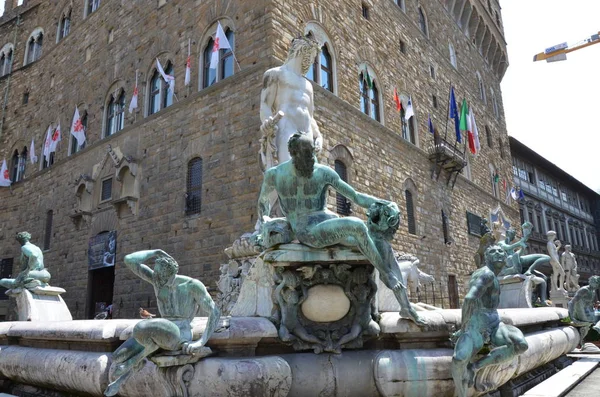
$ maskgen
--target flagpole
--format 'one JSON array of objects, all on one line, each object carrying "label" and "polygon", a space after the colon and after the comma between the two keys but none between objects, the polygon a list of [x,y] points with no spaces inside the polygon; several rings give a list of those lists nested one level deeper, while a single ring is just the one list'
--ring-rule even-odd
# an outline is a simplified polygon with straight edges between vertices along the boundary
[{"label": "flagpole", "polygon": [[[135,89],[138,89],[138,102],[139,100],[139,96],[138,81],[138,77],[139,69],[136,69],[135,80]],[[137,120],[137,109],[135,109],[136,111],[134,113],[134,124]]]},{"label": "flagpole", "polygon": [[447,135],[447,126],[450,113],[449,111],[450,107],[451,97],[452,83],[450,83],[448,101],[447,110],[445,118],[446,118],[445,128],[444,141],[446,141]]},{"label": "flagpole", "polygon": [[[190,81],[187,87],[187,95],[189,96],[191,92],[191,65],[190,68]],[[188,38],[188,58],[192,57],[191,56],[191,38]],[[187,68],[187,58],[186,60],[186,70]]]}]

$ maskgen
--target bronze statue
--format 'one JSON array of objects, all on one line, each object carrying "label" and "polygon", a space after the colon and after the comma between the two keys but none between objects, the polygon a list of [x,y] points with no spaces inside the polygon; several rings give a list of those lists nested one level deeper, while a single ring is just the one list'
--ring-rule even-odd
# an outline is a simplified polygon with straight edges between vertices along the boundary
[{"label": "bronze statue", "polygon": [[16,239],[21,246],[21,253],[20,260],[21,270],[15,279],[4,278],[0,280],[0,286],[8,289],[21,288],[26,288],[30,289],[36,287],[43,287],[47,286],[50,280],[51,276],[47,269],[44,267],[43,254],[41,249],[30,242],[31,236],[28,232],[20,232],[16,234]]},{"label": "bronze statue", "polygon": [[[409,318],[418,323],[423,323],[416,312],[410,305],[401,273],[389,242],[399,225],[399,210],[395,203],[379,199],[355,191],[352,187],[342,180],[334,170],[317,162],[312,136],[302,133],[295,133],[288,142],[291,159],[267,170],[265,173],[258,204],[259,221],[268,219],[272,205],[271,194],[277,192],[281,209],[297,239],[303,244],[316,248],[323,248],[339,244],[356,247],[360,250],[380,273],[381,281],[393,291],[401,306],[401,315]],[[326,209],[326,199],[329,185],[361,207],[368,208],[371,214],[368,228],[363,221],[355,217],[340,217]]]},{"label": "bronze statue", "polygon": [[[162,250],[148,250],[133,253],[125,256],[124,263],[134,274],[153,285],[161,318],[143,320],[135,325],[132,336],[114,352],[109,374],[110,383],[104,393],[105,396],[113,396],[117,394],[122,383],[138,368],[143,365],[144,359],[160,349],[170,351],[177,351],[181,354],[207,356],[211,351],[206,344],[218,324],[220,313],[205,287],[199,280],[177,274],[179,265],[172,257]],[[197,314],[208,315],[207,325],[201,338],[193,342],[191,322]],[[155,261],[154,270],[142,263],[152,259]]]},{"label": "bronze statue", "polygon": [[[506,264],[507,255],[503,248],[498,245],[492,245],[485,250],[485,265],[474,272],[470,279],[469,290],[463,302],[462,311],[461,329],[453,335],[453,339],[456,343],[452,360],[452,373],[458,397],[467,397],[468,389],[474,385],[475,376],[478,371],[487,366],[506,362],[528,350],[528,344],[521,331],[516,327],[502,323],[497,310],[499,304],[500,288],[497,276]],[[471,363],[471,361],[485,344],[490,344],[495,347],[485,356]]]}]

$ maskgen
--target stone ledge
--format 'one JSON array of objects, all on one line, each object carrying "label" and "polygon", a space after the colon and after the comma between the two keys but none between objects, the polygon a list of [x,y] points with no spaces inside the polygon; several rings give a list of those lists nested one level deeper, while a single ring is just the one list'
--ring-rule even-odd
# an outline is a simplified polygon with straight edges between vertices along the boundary
[{"label": "stone ledge", "polygon": [[[444,309],[446,310],[424,311],[419,311],[419,315],[427,322],[426,326],[420,327],[411,321],[402,317],[396,312],[390,312],[382,313],[380,324],[382,333],[387,334],[421,332],[437,332],[451,329],[453,327],[459,328],[461,321],[461,309]],[[498,311],[502,321],[507,324],[513,325],[517,327],[523,327],[537,325],[547,323],[554,323],[568,317],[568,311],[561,308],[549,307],[547,308],[519,309],[499,309]]]},{"label": "stone ledge", "polygon": [[600,357],[596,358],[585,358],[578,361],[567,367],[548,379],[531,389],[522,396],[524,397],[558,397],[563,396],[577,384],[581,381],[595,369],[597,368],[600,363]]}]

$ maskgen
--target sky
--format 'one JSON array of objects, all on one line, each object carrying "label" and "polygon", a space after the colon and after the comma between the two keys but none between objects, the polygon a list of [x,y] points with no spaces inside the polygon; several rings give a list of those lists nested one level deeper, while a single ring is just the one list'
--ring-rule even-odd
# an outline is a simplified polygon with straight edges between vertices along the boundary
[{"label": "sky", "polygon": [[509,66],[501,84],[508,133],[594,190],[600,193],[600,43],[569,53],[566,61],[548,63],[544,61],[533,62],[533,56],[556,44],[567,42],[570,46],[600,31],[600,0],[500,0],[509,60]]}]

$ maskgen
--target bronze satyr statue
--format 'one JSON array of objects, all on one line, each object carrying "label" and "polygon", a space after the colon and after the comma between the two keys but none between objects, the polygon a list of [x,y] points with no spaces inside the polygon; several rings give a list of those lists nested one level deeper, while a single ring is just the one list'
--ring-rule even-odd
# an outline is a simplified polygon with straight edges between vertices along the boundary
[{"label": "bronze satyr statue", "polygon": [[[474,385],[475,376],[478,371],[487,366],[506,362],[528,350],[528,344],[521,331],[516,327],[502,323],[497,310],[499,304],[500,288],[497,276],[506,264],[507,253],[498,245],[492,245],[486,249],[484,257],[485,261],[484,266],[476,270],[470,278],[469,289],[462,306],[462,312],[461,329],[454,334],[452,339],[456,341],[452,362],[452,376],[454,380],[456,389],[456,397],[467,397],[468,389]],[[494,347],[488,354],[474,362],[470,362],[485,344],[490,344]]]},{"label": "bronze satyr statue", "polygon": [[[270,214],[272,203],[270,197],[273,192],[277,193],[282,211],[290,225],[293,233],[300,242],[314,248],[322,248],[340,244],[358,248],[379,272],[382,282],[393,291],[401,306],[400,314],[419,323],[423,323],[415,311],[410,305],[401,273],[389,242],[398,227],[399,221],[399,210],[395,203],[379,199],[357,192],[340,178],[334,170],[317,162],[313,140],[310,134],[296,133],[289,139],[288,148],[292,159],[266,170],[258,204],[259,220],[265,221]],[[326,209],[326,199],[329,186],[363,208],[369,208],[369,227],[357,217],[340,217]]]},{"label": "bronze satyr statue", "polygon": [[30,242],[31,236],[29,232],[20,232],[16,234],[16,239],[21,246],[20,267],[20,271],[15,279],[4,278],[0,280],[0,286],[8,289],[44,287],[48,285],[51,276],[46,268],[45,270],[42,250],[37,246]]},{"label": "bronze satyr statue", "polygon": [[[144,359],[160,349],[181,354],[207,356],[211,351],[205,345],[218,324],[220,313],[205,287],[199,280],[177,274],[179,265],[172,257],[162,250],[147,250],[126,255],[124,259],[125,265],[139,277],[153,285],[161,318],[143,320],[135,325],[132,336],[114,352],[109,374],[110,383],[103,395],[112,396],[117,394],[122,383],[131,375],[132,371],[143,365]],[[193,342],[191,322],[197,314],[208,315],[207,325],[201,338]],[[154,270],[142,263],[155,258]]]}]

